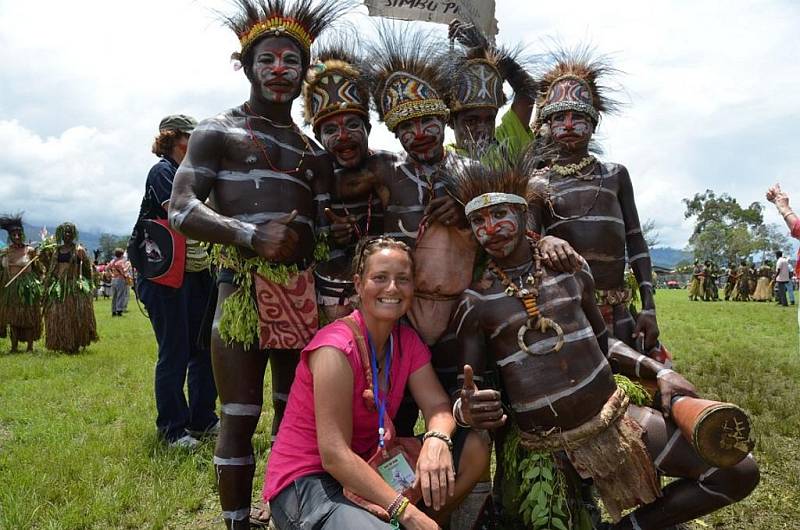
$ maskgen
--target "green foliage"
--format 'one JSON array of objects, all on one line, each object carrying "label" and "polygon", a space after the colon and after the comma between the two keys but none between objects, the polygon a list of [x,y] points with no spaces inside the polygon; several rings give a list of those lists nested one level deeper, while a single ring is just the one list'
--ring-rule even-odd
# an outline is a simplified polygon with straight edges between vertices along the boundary
[{"label": "green foliage", "polygon": [[109,260],[113,257],[113,253],[116,248],[126,249],[129,241],[129,236],[123,236],[106,233],[100,234],[98,243],[102,253],[102,259]]},{"label": "green foliage", "polygon": [[256,303],[252,296],[253,284],[253,272],[274,283],[282,285],[287,285],[292,277],[298,273],[298,269],[296,265],[274,264],[259,257],[244,258],[237,247],[231,246],[214,245],[211,250],[211,261],[219,267],[229,269],[234,272],[234,283],[237,287],[236,291],[225,299],[222,307],[223,311],[219,324],[220,337],[229,344],[236,342],[243,344],[245,348],[249,348],[255,341],[258,336],[258,313]]},{"label": "green foliage", "polygon": [[[36,343],[36,353],[8,355],[9,339],[0,339],[0,463],[0,527],[4,529],[152,529],[183,528],[215,530],[221,526],[213,462],[213,440],[205,441],[194,455],[166,448],[156,437],[153,373],[157,349],[149,321],[141,315],[132,299],[130,313],[111,319],[108,299],[95,303],[100,340],[78,356],[45,351],[43,339]],[[724,530],[794,530],[800,520],[800,422],[800,396],[796,390],[800,375],[796,311],[763,303],[725,302],[689,303],[684,290],[663,290],[658,293],[658,317],[663,341],[675,356],[675,367],[695,384],[705,398],[734,402],[745,409],[753,419],[756,444],[754,455],[762,470],[761,484],[749,498],[688,525],[691,530],[715,529]],[[257,465],[253,489],[253,502],[259,499],[268,452],[272,414],[270,403],[270,373],[265,376],[265,408],[253,440]]]},{"label": "green foliage", "polygon": [[631,380],[625,376],[620,374],[614,374],[614,378],[617,385],[620,388],[628,395],[631,404],[642,406],[646,406],[650,404],[652,400],[650,396],[643,386],[639,383]]},{"label": "green foliage", "polygon": [[689,240],[689,248],[693,251],[695,258],[700,260],[711,259],[718,262],[731,261],[750,256],[764,245],[764,238],[758,234],[763,234],[763,206],[756,201],[743,209],[735,199],[725,194],[718,196],[710,189],[701,194],[697,192],[692,199],[682,199],[686,207],[685,218],[695,217],[695,228]]}]

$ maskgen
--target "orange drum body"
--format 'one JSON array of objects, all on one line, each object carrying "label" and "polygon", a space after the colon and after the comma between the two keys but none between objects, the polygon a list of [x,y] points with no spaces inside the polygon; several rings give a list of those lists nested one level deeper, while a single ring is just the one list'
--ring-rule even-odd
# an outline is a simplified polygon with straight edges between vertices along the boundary
[{"label": "orange drum body", "polygon": [[749,418],[742,409],[733,404],[683,396],[674,400],[672,406],[672,416],[684,436],[692,445],[704,461],[713,467],[724,468],[734,466],[747,456],[754,446],[751,434],[751,426]]}]

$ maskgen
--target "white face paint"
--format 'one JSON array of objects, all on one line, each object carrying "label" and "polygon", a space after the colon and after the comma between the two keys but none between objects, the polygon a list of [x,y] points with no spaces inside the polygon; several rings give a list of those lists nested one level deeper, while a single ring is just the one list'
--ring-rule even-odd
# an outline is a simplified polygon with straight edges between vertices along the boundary
[{"label": "white face paint", "polygon": [[361,115],[351,112],[344,112],[323,120],[318,127],[318,137],[324,148],[335,157],[338,164],[346,168],[357,168],[363,163],[368,151],[368,133],[365,121]]},{"label": "white face paint", "polygon": [[300,92],[303,69],[302,55],[299,47],[292,40],[285,38],[265,38],[256,45],[253,51],[253,73],[261,96],[267,101],[275,103],[283,103],[288,102],[296,98]]},{"label": "white face paint", "polygon": [[572,111],[563,111],[555,113],[551,116],[549,121],[551,134],[556,143],[567,151],[577,151],[587,147],[593,133],[594,125],[590,117],[584,113]]},{"label": "white face paint", "polygon": [[405,151],[419,162],[428,163],[436,162],[443,155],[444,127],[444,122],[439,116],[425,116],[401,122],[394,133],[401,143]]},{"label": "white face paint", "polygon": [[508,257],[515,249],[519,240],[520,228],[520,217],[517,210],[508,204],[498,204],[474,211],[469,215],[468,220],[477,240],[490,256],[497,259]]}]

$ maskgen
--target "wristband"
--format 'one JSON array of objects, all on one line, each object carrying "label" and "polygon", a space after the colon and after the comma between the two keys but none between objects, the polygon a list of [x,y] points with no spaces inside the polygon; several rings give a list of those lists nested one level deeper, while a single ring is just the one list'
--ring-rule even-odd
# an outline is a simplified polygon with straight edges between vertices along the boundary
[{"label": "wristband", "polygon": [[443,433],[436,431],[429,431],[424,434],[423,439],[423,443],[430,438],[436,438],[445,442],[452,453],[453,449],[453,443],[450,437]]},{"label": "wristband", "polygon": [[462,402],[460,397],[454,402],[452,413],[455,421],[458,426],[464,428],[471,428],[471,426],[464,421],[461,412],[461,404]]},{"label": "wristband", "polygon": [[660,370],[656,373],[656,378],[659,379],[664,376],[669,374],[670,373],[674,373],[674,370],[668,368],[664,368]]},{"label": "wristband", "polygon": [[389,519],[396,521],[398,521],[410,503],[409,498],[403,497],[399,505]]},{"label": "wristband", "polygon": [[790,215],[795,213],[791,210],[789,210],[789,211],[784,214],[783,213],[783,218],[785,219]]},{"label": "wristband", "polygon": [[241,225],[241,229],[236,232],[236,234],[234,243],[239,246],[247,248],[252,250],[254,248],[252,240],[255,233],[256,227],[253,223],[246,223],[242,222]]},{"label": "wristband", "polygon": [[396,519],[398,512],[403,504],[408,502],[408,499],[401,493],[399,493],[392,502],[387,508],[387,512],[389,515],[390,519]]}]

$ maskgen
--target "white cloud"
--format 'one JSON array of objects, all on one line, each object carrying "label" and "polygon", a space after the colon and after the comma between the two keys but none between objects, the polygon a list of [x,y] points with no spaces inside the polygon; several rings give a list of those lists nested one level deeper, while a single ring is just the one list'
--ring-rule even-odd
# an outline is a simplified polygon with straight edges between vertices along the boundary
[{"label": "white cloud", "polygon": [[[122,233],[129,230],[138,208],[145,175],[156,159],[148,152],[160,118],[179,111],[201,118],[243,102],[249,91],[242,72],[233,72],[227,59],[236,46],[236,38],[215,20],[213,10],[231,6],[223,0],[205,3],[188,0],[144,0],[126,4],[97,0],[35,3],[0,0],[0,58],[4,96],[0,100],[0,138],[6,154],[0,160],[1,210],[25,209],[29,221],[54,223],[71,217],[81,226]],[[794,56],[799,46],[800,8],[791,1],[742,2],[680,1],[666,3],[577,1],[569,3],[498,0],[501,43],[527,42],[533,51],[541,51],[551,36],[566,44],[590,41],[602,52],[612,53],[629,103],[621,115],[608,117],[600,127],[607,158],[627,165],[633,179],[641,219],[655,218],[665,244],[683,247],[692,227],[684,220],[681,199],[709,188],[735,196],[743,205],[761,199],[767,186],[777,179],[800,203],[800,185],[794,123],[799,115],[795,94],[800,93],[800,66]],[[383,125],[375,123],[371,139],[373,147],[396,150],[399,146]],[[768,204],[766,220],[781,222]],[[364,25],[364,15],[353,16],[355,25]]]}]

